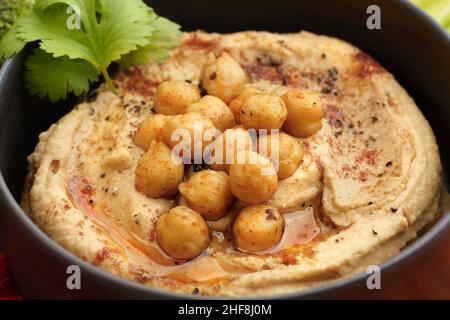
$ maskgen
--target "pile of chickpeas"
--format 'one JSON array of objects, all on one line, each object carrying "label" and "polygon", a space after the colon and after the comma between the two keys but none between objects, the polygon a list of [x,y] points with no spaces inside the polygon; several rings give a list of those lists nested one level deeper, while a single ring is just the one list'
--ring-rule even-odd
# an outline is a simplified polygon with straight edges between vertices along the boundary
[{"label": "pile of chickpeas", "polygon": [[[135,184],[138,191],[151,198],[170,198],[178,195],[178,205],[160,216],[156,225],[158,243],[167,254],[176,259],[193,259],[209,246],[211,231],[219,224],[221,231],[228,230],[232,231],[234,247],[240,251],[252,253],[264,251],[278,244],[282,237],[286,221],[276,208],[264,204],[274,196],[279,180],[288,178],[298,169],[303,157],[303,148],[296,138],[306,138],[321,129],[324,109],[319,96],[314,92],[298,89],[292,89],[282,96],[269,92],[263,92],[246,84],[247,77],[240,65],[226,52],[217,57],[211,53],[201,73],[200,87],[208,94],[202,97],[198,86],[186,81],[166,81],[160,84],[155,95],[154,108],[156,113],[142,122],[134,136],[134,143],[145,151],[136,168]],[[194,122],[204,130],[213,129],[220,130],[221,135],[213,142],[223,144],[223,152],[232,148],[232,162],[211,163],[207,169],[196,172],[193,167],[172,161],[171,153],[178,141],[172,141],[172,133],[179,128],[187,130],[194,138]],[[278,171],[274,167],[271,155],[273,139],[279,139],[275,151],[279,152]],[[202,138],[197,141],[192,138],[191,145],[199,144],[204,151],[212,142]],[[249,133],[249,129],[266,129],[268,134],[259,134],[256,142]],[[229,209],[238,201],[245,206],[237,213]],[[268,146],[265,153],[257,148],[262,143]],[[184,156],[194,158],[193,153]],[[233,159],[244,159],[238,162]]]}]

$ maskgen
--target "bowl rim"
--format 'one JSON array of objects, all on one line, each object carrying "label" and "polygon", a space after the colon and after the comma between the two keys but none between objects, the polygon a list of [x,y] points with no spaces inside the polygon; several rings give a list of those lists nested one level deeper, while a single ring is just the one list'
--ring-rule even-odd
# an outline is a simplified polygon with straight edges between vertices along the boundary
[{"label": "bowl rim", "polygon": [[[56,242],[36,225],[21,208],[13,196],[0,171],[0,203],[4,204],[5,208],[16,216],[29,233],[41,242],[45,249],[81,267],[84,273],[88,272],[93,276],[100,278],[104,281],[108,281],[116,286],[122,286],[134,291],[142,296],[148,295],[150,300],[156,295],[158,299],[197,299],[201,300],[244,299],[310,299],[326,293],[326,292],[349,287],[364,280],[369,275],[363,272],[342,279],[336,280],[319,287],[270,296],[228,297],[201,296],[190,294],[183,294],[149,286],[117,276],[91,264],[80,258]],[[450,210],[441,214],[442,215],[429,230],[415,239],[413,243],[408,244],[396,255],[390,258],[379,265],[381,273],[391,270],[400,263],[417,253],[425,250],[431,246],[434,239],[438,238],[445,233],[450,226]],[[407,0],[398,0],[400,4],[426,23],[436,33],[450,45],[450,34],[432,18],[411,2]],[[0,70],[0,82],[6,81],[7,76],[13,64],[18,62],[19,56],[6,60]]]}]

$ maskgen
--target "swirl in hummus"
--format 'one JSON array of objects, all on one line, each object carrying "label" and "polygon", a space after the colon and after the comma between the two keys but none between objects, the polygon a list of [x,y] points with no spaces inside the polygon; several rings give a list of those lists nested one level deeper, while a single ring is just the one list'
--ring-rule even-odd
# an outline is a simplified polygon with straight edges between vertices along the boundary
[{"label": "swirl in hummus", "polygon": [[[414,102],[392,76],[368,55],[340,40],[305,32],[294,34],[275,34],[263,32],[245,32],[227,35],[194,32],[184,34],[183,43],[164,64],[153,63],[121,71],[116,79],[118,95],[101,89],[42,134],[35,151],[29,158],[29,172],[21,205],[36,224],[57,242],[83,259],[116,275],[148,285],[182,293],[221,296],[248,296],[286,293],[314,287],[361,272],[369,265],[380,263],[398,253],[425,226],[437,216],[441,178],[439,154],[432,130]],[[136,132],[142,122],[157,115],[156,109],[169,116],[163,106],[155,106],[158,85],[167,81],[181,81],[197,87],[212,53],[217,57],[225,53],[245,70],[246,82],[243,87],[227,91],[204,82],[201,87],[216,94],[231,110],[220,122],[228,129],[238,120],[245,126],[258,126],[250,119],[235,114],[233,91],[264,92],[283,97],[290,90],[309,90],[321,98],[325,113],[314,130],[296,135],[295,140],[301,147],[301,156],[294,148],[287,154],[302,161],[276,182],[274,192],[261,195],[260,189],[246,198],[268,215],[267,220],[279,229],[254,246],[240,242],[247,231],[246,226],[260,218],[243,201],[227,200],[226,211],[220,208],[203,220],[204,214],[192,217],[193,233],[202,231],[208,242],[199,242],[202,253],[194,258],[173,257],[161,247],[156,228],[159,218],[175,207],[199,211],[183,197],[189,190],[188,178],[205,169],[201,166],[186,166],[181,199],[176,190],[168,197],[150,197],[136,189],[137,169],[145,151],[137,145]],[[233,175],[232,170],[211,166],[214,172]],[[195,103],[201,95],[192,94],[188,99]],[[189,106],[196,112],[202,106]],[[209,75],[210,81],[216,80],[216,75]],[[235,187],[232,194],[242,192]],[[172,188],[171,179],[165,187]]]}]

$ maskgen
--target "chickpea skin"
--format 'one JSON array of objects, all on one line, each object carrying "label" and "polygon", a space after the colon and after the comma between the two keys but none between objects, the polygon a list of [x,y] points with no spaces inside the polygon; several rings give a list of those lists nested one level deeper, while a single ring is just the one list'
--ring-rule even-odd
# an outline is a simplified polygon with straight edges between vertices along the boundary
[{"label": "chickpea skin", "polygon": [[192,104],[187,108],[186,113],[199,113],[209,117],[215,126],[217,128],[221,131],[224,131],[235,126],[235,120],[233,114],[226,104],[223,101],[216,97],[207,95],[202,98],[196,103]]},{"label": "chickpea skin", "polygon": [[133,138],[134,144],[146,152],[149,149],[150,142],[154,140],[159,141],[161,140],[161,135],[162,129],[165,123],[170,117],[164,115],[156,114],[149,117],[142,122],[139,126]]},{"label": "chickpea skin", "polygon": [[232,228],[234,244],[237,249],[242,251],[254,253],[263,251],[275,246],[280,242],[284,231],[285,222],[284,217],[280,214],[276,208],[264,205],[259,205],[255,206],[250,206],[241,211],[235,220]]},{"label": "chickpea skin", "polygon": [[193,175],[206,169],[206,167],[202,164],[192,164],[194,165],[189,165],[185,171],[185,181],[191,178]]},{"label": "chickpea skin", "polygon": [[282,98],[286,105],[288,112],[288,116],[283,127],[284,130],[289,134],[295,137],[302,138],[306,138],[318,132],[322,127],[322,121],[325,111],[324,107],[318,94],[312,91],[297,89],[292,89],[282,96]]},{"label": "chickpea skin", "polygon": [[280,129],[285,121],[287,116],[287,110],[284,102],[278,95],[269,93],[264,93],[262,94],[255,94],[251,95],[244,100],[241,106],[240,113],[240,121],[243,126],[247,128],[252,128],[257,130],[262,129]]},{"label": "chickpea skin", "polygon": [[185,113],[188,106],[200,100],[201,96],[199,90],[195,85],[182,81],[164,81],[158,86],[155,97],[154,106],[156,112],[160,114],[169,115],[176,115]]},{"label": "chickpea skin", "polygon": [[[202,159],[204,149],[220,134],[213,124],[210,118],[198,113],[188,113],[186,114],[174,116],[167,120],[162,130],[162,141],[166,143],[171,148],[184,145],[186,147],[181,150],[187,152],[189,148],[192,154],[185,154],[181,152],[180,156],[184,158],[197,159]],[[178,138],[177,135],[181,135]]]},{"label": "chickpea skin", "polygon": [[230,190],[228,174],[222,171],[204,170],[194,174],[188,181],[179,185],[179,189],[181,194],[189,207],[199,213],[207,220],[218,220],[225,216],[229,207],[232,203],[234,198]]},{"label": "chickpea skin", "polygon": [[135,181],[136,189],[140,192],[151,198],[155,198],[170,197],[176,194],[178,190],[178,185],[183,181],[184,171],[184,167],[183,163],[177,164],[172,160],[170,148],[161,142],[152,141],[148,151],[142,156],[138,162],[135,174]]},{"label": "chickpea skin", "polygon": [[201,215],[187,207],[182,206],[178,206],[160,216],[157,222],[156,229],[158,243],[165,252],[175,259],[192,259],[200,255],[208,246],[210,242],[210,237],[208,225],[204,220]]},{"label": "chickpea skin", "polygon": [[237,121],[238,121],[240,117],[240,113],[242,102],[246,99],[251,95],[262,93],[261,91],[255,88],[251,87],[247,87],[243,89],[239,95],[239,96],[234,99],[229,103],[229,107],[234,115],[236,120]]},{"label": "chickpea skin", "polygon": [[278,166],[278,178],[281,180],[289,177],[298,169],[303,157],[303,149],[299,142],[295,138],[285,133],[281,132],[278,134],[272,134],[262,135],[259,137],[258,144],[259,153],[271,160],[276,170]]},{"label": "chickpea skin", "polygon": [[202,71],[201,78],[201,82],[203,87],[207,92],[210,95],[216,96],[226,103],[228,103],[233,99],[239,95],[243,88],[246,81],[246,76],[245,72],[242,68],[231,56],[226,53],[222,53],[216,60],[215,55],[211,53]]},{"label": "chickpea skin", "polygon": [[[235,156],[239,151],[246,150],[256,150],[252,137],[246,129],[241,127],[226,130],[213,144],[209,145],[215,148],[211,153],[213,160],[210,166],[213,170],[220,171],[220,170],[228,172],[229,170],[229,164],[232,163]],[[219,153],[216,158],[216,152],[222,152],[221,158]]]},{"label": "chickpea skin", "polygon": [[264,202],[272,198],[276,190],[278,183],[278,179],[277,174],[270,160],[255,152],[251,151],[241,151],[237,153],[235,160],[230,166],[229,172],[230,176],[230,188],[235,197],[244,202],[252,205]]}]

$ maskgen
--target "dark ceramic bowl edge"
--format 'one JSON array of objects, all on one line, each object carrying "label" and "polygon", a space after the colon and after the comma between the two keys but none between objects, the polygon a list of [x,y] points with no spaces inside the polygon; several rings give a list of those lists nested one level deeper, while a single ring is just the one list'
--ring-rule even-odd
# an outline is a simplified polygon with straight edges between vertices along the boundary
[{"label": "dark ceramic bowl edge", "polygon": [[[32,221],[20,207],[12,195],[4,180],[2,172],[0,175],[0,203],[4,203],[7,210],[11,210],[19,220],[33,236],[44,244],[48,250],[51,250],[64,259],[80,266],[84,271],[112,282],[118,286],[124,286],[138,291],[143,295],[147,295],[152,298],[163,299],[223,299],[212,297],[201,297],[193,295],[185,295],[147,286],[121,278],[94,266],[73,254],[54,241],[37,226]],[[432,243],[447,231],[450,226],[450,215],[447,211],[427,232],[416,239],[413,243],[409,244],[398,254],[381,264],[381,272],[387,271],[392,269],[410,257],[429,248]],[[339,290],[356,283],[363,281],[367,276],[365,272],[351,277],[335,281],[329,284],[316,288],[310,289],[303,291],[273,296],[255,297],[249,297],[249,299],[295,299],[299,298],[308,299],[316,297],[326,293]],[[415,5],[406,0],[400,1],[422,19],[427,20],[444,41],[449,41],[450,37],[446,30],[430,17]],[[7,76],[12,64],[20,58],[16,57],[6,61],[3,65],[0,71],[0,83],[2,83]]]}]

